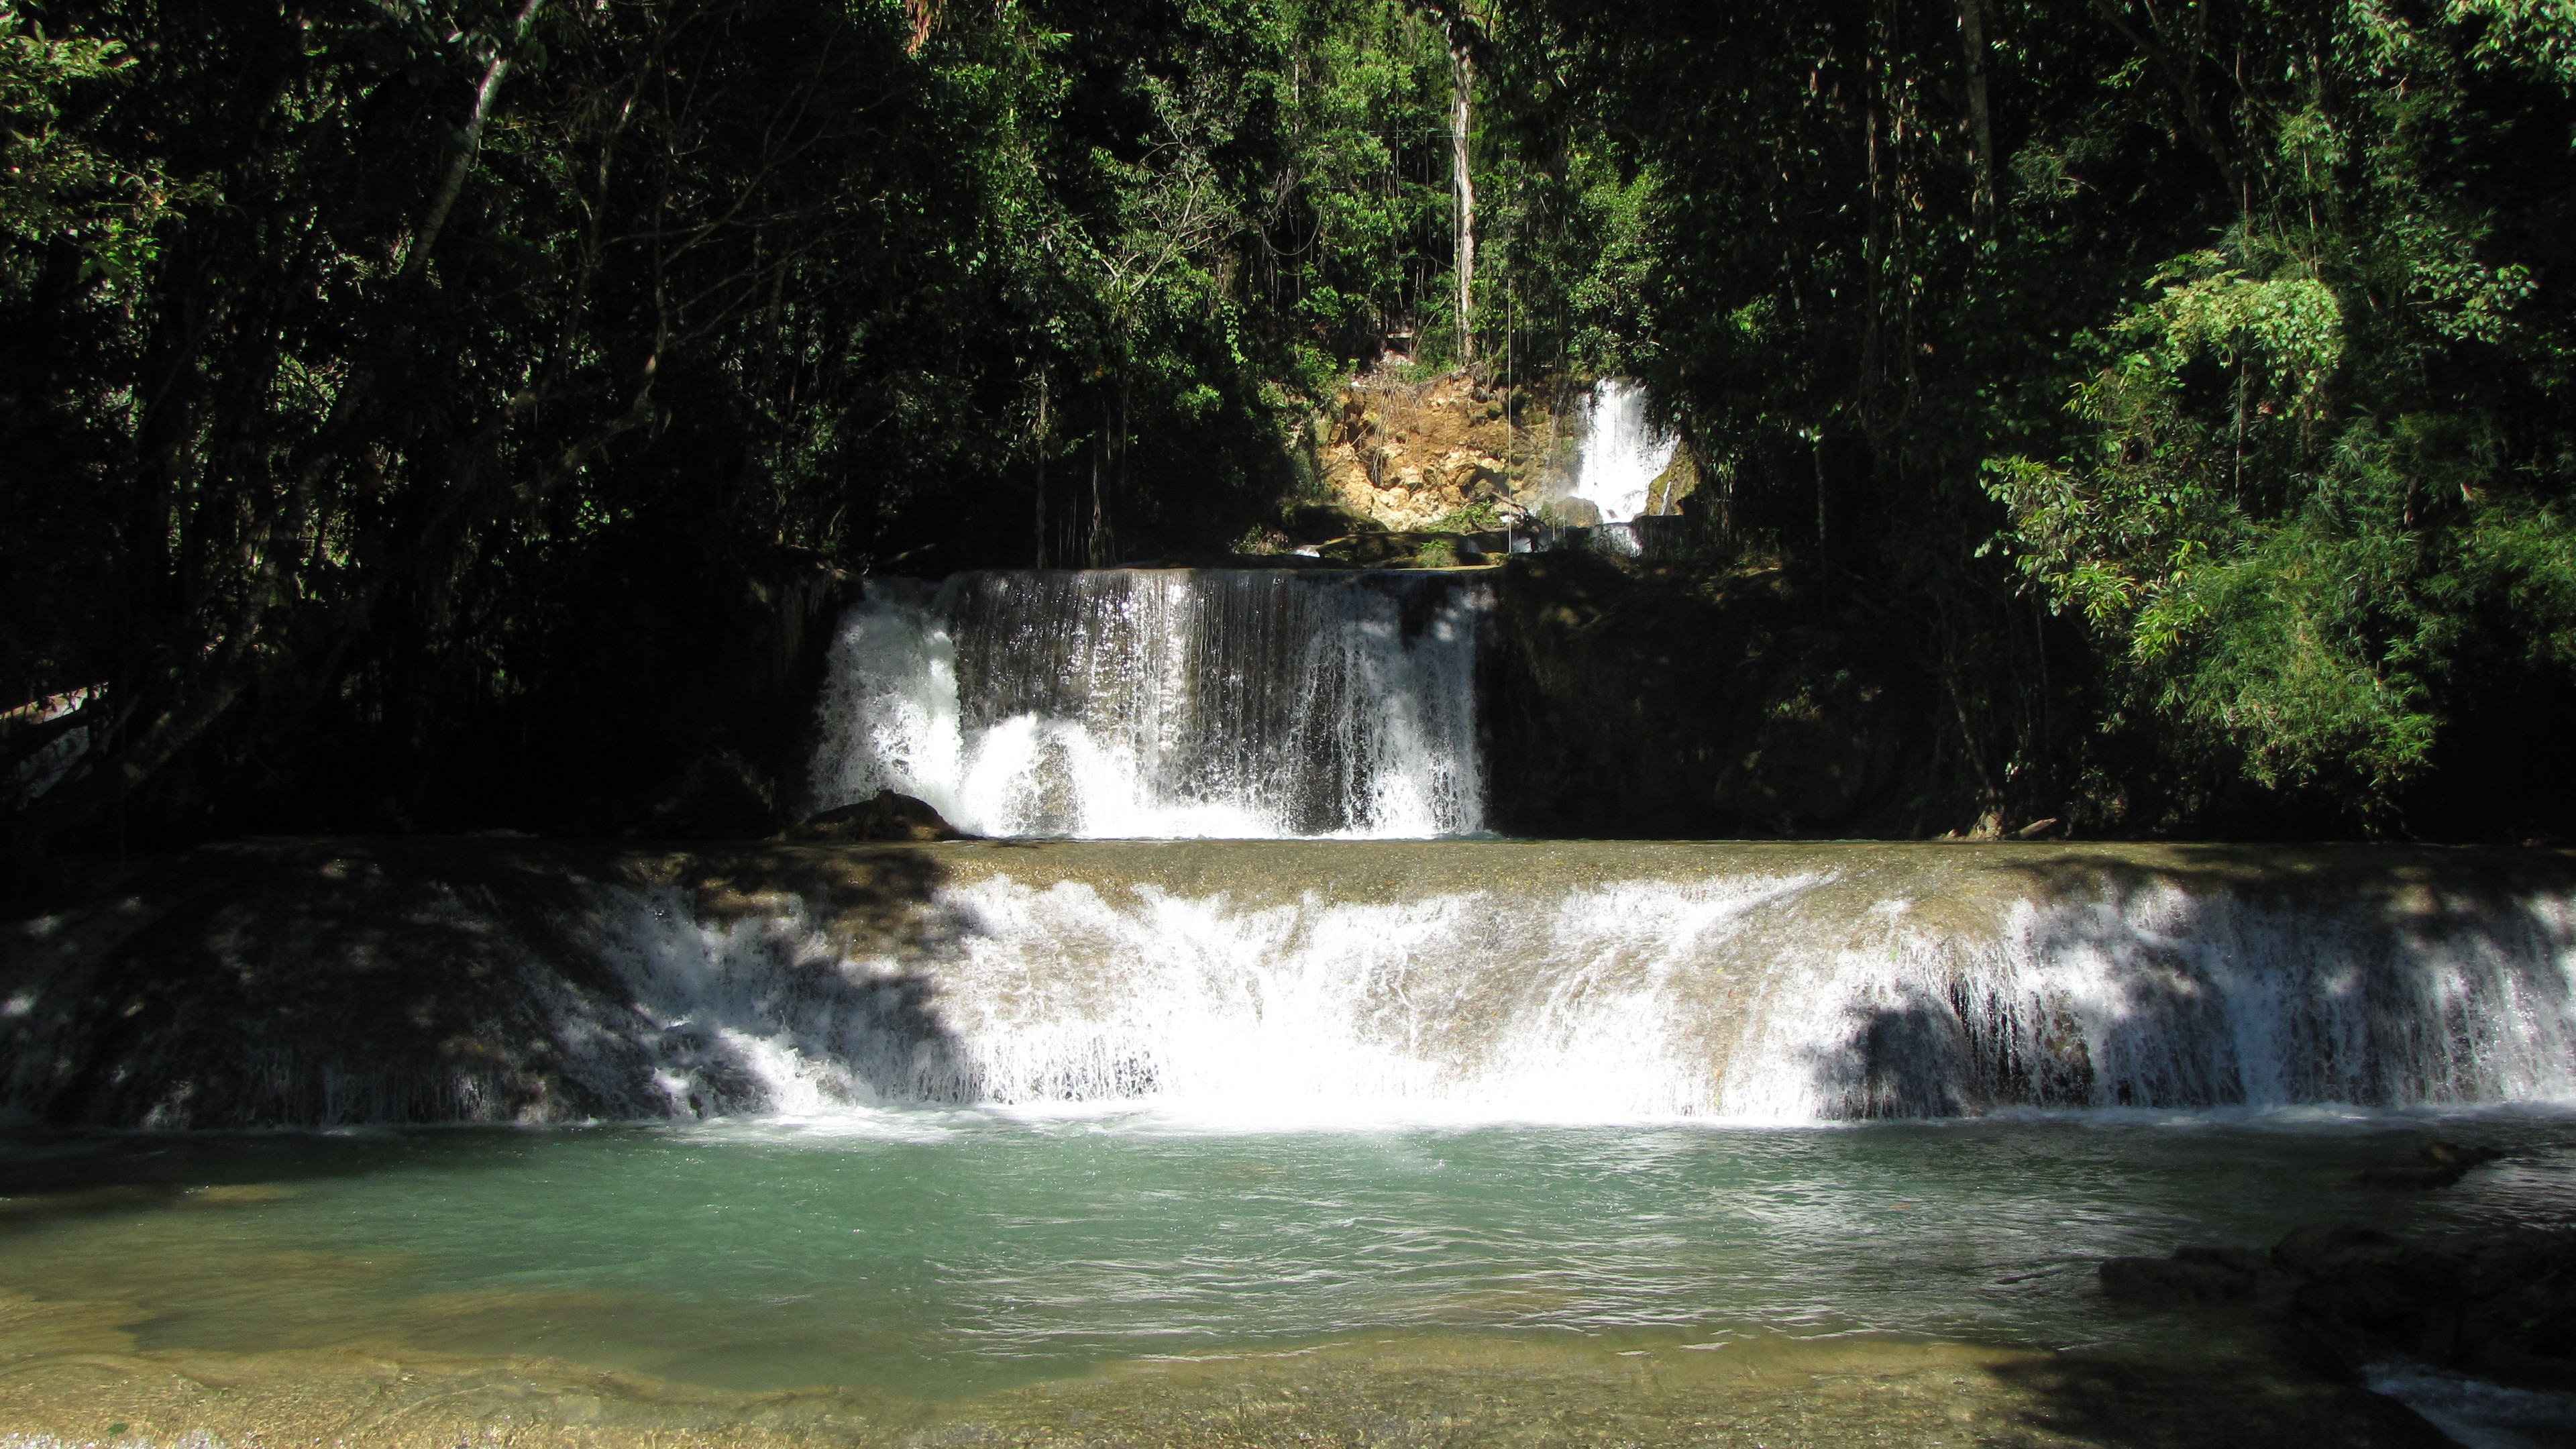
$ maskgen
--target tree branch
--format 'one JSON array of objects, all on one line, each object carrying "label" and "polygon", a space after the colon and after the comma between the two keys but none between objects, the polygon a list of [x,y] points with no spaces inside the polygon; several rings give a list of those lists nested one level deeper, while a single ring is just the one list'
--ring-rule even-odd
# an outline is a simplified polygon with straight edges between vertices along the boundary
[{"label": "tree branch", "polygon": [[508,40],[497,45],[476,94],[475,102],[459,146],[434,196],[430,210],[406,248],[400,275],[406,278],[419,274],[457,199],[478,152],[482,135],[502,83],[544,0],[526,0],[513,22]]}]

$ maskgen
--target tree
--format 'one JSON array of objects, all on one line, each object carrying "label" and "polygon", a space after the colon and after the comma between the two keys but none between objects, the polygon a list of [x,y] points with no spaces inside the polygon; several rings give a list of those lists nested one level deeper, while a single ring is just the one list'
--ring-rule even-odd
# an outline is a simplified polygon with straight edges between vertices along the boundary
[{"label": "tree", "polygon": [[[1598,7],[1534,0],[1507,10],[1500,43],[1531,125],[1599,136],[1624,173],[1649,185],[1639,285],[1621,308],[1622,353],[1719,476],[1738,535],[1770,540],[1839,593],[1881,600],[1955,708],[1946,746],[1990,817],[2072,815],[2101,829],[2182,828],[2264,800],[2373,830],[2468,817],[2432,779],[2464,780],[2482,749],[2567,696],[2567,417],[2562,245],[2571,40],[2555,10],[2468,2],[2419,13],[2318,4],[1992,3]],[[2488,819],[2567,809],[2497,782]]]}]

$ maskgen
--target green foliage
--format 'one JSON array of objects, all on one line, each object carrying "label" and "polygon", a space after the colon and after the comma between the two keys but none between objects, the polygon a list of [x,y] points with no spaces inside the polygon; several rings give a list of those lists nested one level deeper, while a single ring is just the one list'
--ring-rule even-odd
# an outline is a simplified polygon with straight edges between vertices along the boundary
[{"label": "green foliage", "polygon": [[59,241],[79,249],[92,269],[129,282],[155,257],[156,234],[183,203],[202,199],[203,188],[174,182],[152,157],[128,168],[65,123],[65,110],[75,91],[113,83],[131,63],[121,42],[94,37],[50,38],[14,5],[0,3],[0,233],[24,245]]},{"label": "green foliage", "polygon": [[1279,79],[1287,127],[1294,140],[1294,190],[1270,221],[1270,253],[1281,298],[1307,329],[1310,380],[1323,383],[1351,362],[1368,358],[1392,334],[1420,334],[1439,312],[1451,246],[1449,131],[1450,68],[1442,32],[1413,6],[1392,0],[1305,0],[1286,14],[1289,42]]},{"label": "green foliage", "polygon": [[[14,343],[0,361],[0,705],[92,684],[84,765],[13,828],[35,836],[118,818],[189,828],[457,823],[527,800],[602,798],[735,740],[625,693],[659,667],[624,640],[706,628],[839,571],[1101,564],[1259,536],[1295,486],[1297,437],[1323,395],[1395,342],[1431,365],[1454,347],[1450,34],[1441,18],[1400,0],[1181,0],[1142,8],[1041,0],[924,8],[882,0],[333,0],[287,12],[209,0],[46,0],[0,0],[0,323]],[[1579,252],[1504,196],[1491,233]],[[45,740],[0,733],[0,772]],[[1516,143],[1482,134],[1476,144],[1507,167]]]},{"label": "green foliage", "polygon": [[1506,520],[1500,504],[1492,498],[1481,498],[1429,524],[1430,531],[1461,533],[1491,532],[1505,528]]},{"label": "green foliage", "polygon": [[2371,58],[2341,106],[2324,83],[2273,119],[2276,205],[2235,227],[2225,250],[2200,250],[2163,265],[2096,343],[2106,360],[2071,392],[2068,410],[2081,426],[2062,462],[2012,456],[1988,464],[1987,488],[2009,514],[2000,544],[2051,607],[2075,612],[2100,642],[2120,690],[2176,728],[2185,746],[2268,787],[2329,784],[2375,805],[2433,765],[2449,698],[2476,685],[2460,676],[2460,651],[2497,621],[2538,641],[2563,638],[2565,570],[2572,555],[2553,502],[2570,485],[2558,447],[2507,468],[2517,418],[2444,376],[2524,355],[2544,368],[2515,390],[2524,407],[2555,389],[2557,344],[2530,331],[2541,290],[2531,261],[2495,255],[2504,217],[2437,183],[2421,149],[2440,110],[2457,126],[2460,76],[2521,56],[2553,69],[2550,21],[2534,9],[2458,6],[2451,21],[2492,21],[2474,34],[2366,33],[2345,49]]},{"label": "green foliage", "polygon": [[[94,749],[23,827],[42,833],[104,818],[241,822],[290,801],[314,824],[470,818],[520,794],[606,791],[709,744],[686,725],[621,731],[604,619],[719,619],[815,570],[1093,562],[1220,541],[1269,516],[1293,479],[1286,441],[1326,358],[1370,349],[1440,265],[1418,250],[1434,176],[1402,129],[1434,104],[1421,23],[1399,7],[1191,0],[1143,11],[1040,0],[948,9],[925,41],[891,0],[450,0],[268,11],[210,0],[50,0],[41,30],[17,7],[0,10],[0,113],[10,169],[0,185],[0,511],[0,692],[14,701],[93,683]],[[1306,239],[1308,261],[1371,315],[1350,350],[1277,267],[1289,217],[1352,217]],[[1409,166],[1390,211],[1343,205],[1371,146]],[[1333,98],[1304,83],[1321,55],[1357,67]],[[582,731],[641,738],[631,750],[570,749]],[[0,737],[0,771],[44,741]],[[504,742],[559,739],[553,765]]]},{"label": "green foliage", "polygon": [[[2100,370],[2075,388],[2068,410],[2092,428],[2088,459],[2061,467],[2018,456],[1990,463],[1988,490],[2009,509],[2014,561],[2060,607],[2076,609],[2096,630],[2127,635],[2135,660],[2158,662],[2214,616],[2194,582],[2246,542],[2249,459],[2259,471],[2317,427],[2325,382],[2341,364],[2344,341],[2340,305],[2332,292],[2296,264],[2257,279],[2212,250],[2181,258],[2149,278],[2156,295],[2114,322],[2099,345],[2110,355]],[[2192,392],[2213,378],[2227,408],[2212,418],[2192,406]]]},{"label": "green foliage", "polygon": [[[2567,291],[2576,16],[2564,4],[2486,0],[2413,8],[2283,0],[2236,6],[1993,0],[1897,6],[1648,4],[1610,15],[1568,0],[1531,0],[1505,26],[1533,115],[1643,184],[1640,222],[1597,253],[1623,280],[1601,288],[1607,356],[1644,375],[1723,487],[1705,502],[1737,537],[1777,538],[1794,559],[1881,597],[1951,704],[1963,793],[1988,815],[2071,815],[2101,828],[2180,827],[2251,787],[2378,829],[2449,816],[2442,771],[2469,769],[2451,744],[2576,687],[2567,649],[2576,471],[2576,292]],[[2500,815],[2564,809],[2491,800]]]},{"label": "green foliage", "polygon": [[[1704,480],[1688,503],[1710,558],[1778,557],[1803,593],[1876,620],[1940,709],[1929,752],[1958,822],[2058,815],[2101,829],[2195,829],[2251,797],[2380,830],[2436,817],[2468,751],[2576,696],[2576,23],[2558,2],[1973,0],[1406,4],[1401,0],[1021,1],[920,10],[887,0],[544,0],[431,0],[279,10],[197,0],[0,0],[0,572],[0,706],[88,685],[97,746],[31,829],[90,828],[113,816],[241,826],[464,821],[523,790],[589,791],[636,759],[520,750],[654,711],[597,683],[634,617],[718,620],[817,572],[1100,563],[1266,536],[1322,396],[1395,348],[1418,375],[1457,357],[1450,39],[1473,52],[1477,359],[1521,396],[1616,372],[1642,379]],[[286,800],[330,800],[342,815],[271,819]],[[46,741],[0,733],[0,770]]]}]

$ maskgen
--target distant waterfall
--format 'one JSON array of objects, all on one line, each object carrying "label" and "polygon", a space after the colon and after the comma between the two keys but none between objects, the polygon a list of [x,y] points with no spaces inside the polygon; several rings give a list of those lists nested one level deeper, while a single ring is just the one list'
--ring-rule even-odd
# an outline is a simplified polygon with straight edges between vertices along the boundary
[{"label": "distant waterfall", "polygon": [[1283,571],[1118,570],[968,573],[938,585],[874,580],[843,620],[832,650],[812,785],[820,806],[848,803],[887,787],[925,800],[961,829],[982,835],[1096,838],[1422,838],[1471,834],[1482,828],[1482,778],[1475,723],[1475,651],[1487,586],[1434,574],[1318,574]]},{"label": "distant waterfall", "polygon": [[1678,445],[1675,437],[1653,429],[1645,413],[1646,392],[1636,383],[1622,379],[1599,380],[1585,405],[1586,425],[1571,495],[1593,502],[1605,523],[1629,522],[1646,511],[1652,482],[1670,466]]}]

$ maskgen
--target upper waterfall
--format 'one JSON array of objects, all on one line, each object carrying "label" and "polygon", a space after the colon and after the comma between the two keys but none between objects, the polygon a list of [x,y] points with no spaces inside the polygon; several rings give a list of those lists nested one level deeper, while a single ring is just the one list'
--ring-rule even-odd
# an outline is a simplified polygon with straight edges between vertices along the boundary
[{"label": "upper waterfall", "polygon": [[1482,773],[1474,706],[1478,623],[1489,602],[1483,582],[1430,573],[1307,573],[1250,569],[965,573],[938,584],[874,580],[844,618],[832,647],[811,781],[818,806],[832,807],[890,788],[926,801],[960,829],[983,835],[1094,838],[1423,838],[1472,834],[1483,828]]},{"label": "upper waterfall", "polygon": [[1670,466],[1678,445],[1677,439],[1654,428],[1646,415],[1644,389],[1632,381],[1612,378],[1598,381],[1585,405],[1586,425],[1571,495],[1593,502],[1605,523],[1630,522],[1646,510],[1653,481]]}]

